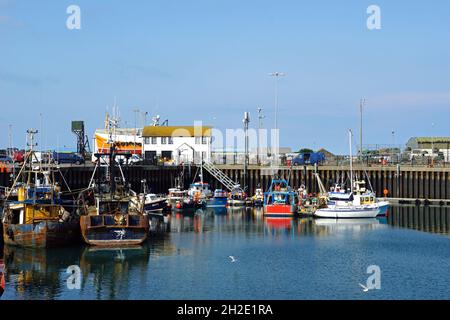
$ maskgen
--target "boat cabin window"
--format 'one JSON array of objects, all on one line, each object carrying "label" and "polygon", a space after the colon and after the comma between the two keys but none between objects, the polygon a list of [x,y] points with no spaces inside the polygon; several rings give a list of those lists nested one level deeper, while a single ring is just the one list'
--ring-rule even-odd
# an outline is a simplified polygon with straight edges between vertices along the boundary
[{"label": "boat cabin window", "polygon": [[119,211],[123,213],[129,212],[128,211],[128,207],[129,203],[126,201],[103,201],[105,202],[100,202],[98,207],[99,213],[100,214],[110,214]]}]

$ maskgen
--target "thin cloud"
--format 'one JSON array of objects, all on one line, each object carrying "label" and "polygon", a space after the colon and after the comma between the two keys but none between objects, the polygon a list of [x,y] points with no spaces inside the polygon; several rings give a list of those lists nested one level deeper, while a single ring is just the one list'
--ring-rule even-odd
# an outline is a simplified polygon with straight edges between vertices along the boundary
[{"label": "thin cloud", "polygon": [[0,71],[0,81],[8,83],[12,83],[22,85],[34,86],[38,86],[46,84],[56,84],[60,81],[59,80],[52,77],[36,77],[14,73],[4,71]]},{"label": "thin cloud", "polygon": [[367,100],[367,103],[373,106],[383,108],[401,109],[412,108],[418,109],[418,108],[441,107],[450,107],[450,92],[430,93],[417,93],[401,93],[392,95],[388,95],[374,98]]}]

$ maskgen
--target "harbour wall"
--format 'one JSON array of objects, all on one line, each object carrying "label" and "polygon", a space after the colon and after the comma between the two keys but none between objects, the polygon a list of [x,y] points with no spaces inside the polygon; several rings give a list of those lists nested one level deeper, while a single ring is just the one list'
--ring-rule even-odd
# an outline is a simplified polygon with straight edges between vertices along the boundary
[{"label": "harbour wall", "polygon": [[[354,175],[360,179],[364,179],[369,182],[378,197],[383,197],[386,188],[389,198],[408,199],[450,200],[450,168],[410,167],[395,166],[389,167],[361,167],[355,166]],[[346,181],[349,177],[349,168],[340,166],[320,166],[316,168],[311,166],[285,167],[280,167],[273,171],[266,167],[249,166],[247,171],[249,192],[250,196],[258,186],[266,190],[270,184],[274,171],[282,178],[288,179],[291,186],[295,188],[305,185],[308,191],[316,194],[319,190],[314,173],[318,173],[327,190],[337,181]],[[135,191],[141,191],[141,182],[144,178],[153,193],[167,193],[168,189],[176,185],[176,178],[182,174],[184,187],[188,187],[193,180],[199,180],[200,168],[196,166],[131,166],[122,170]],[[63,187],[65,179],[72,190],[81,190],[88,185],[93,173],[94,167],[90,165],[80,166],[61,167],[60,170],[64,179],[56,175],[56,179]],[[238,181],[244,186],[244,171],[242,165],[217,165],[217,167],[234,181]],[[203,169],[203,181],[210,183],[212,189],[222,188],[221,184],[212,177],[207,171]],[[10,172],[0,172],[0,186],[8,186],[12,184]]]}]

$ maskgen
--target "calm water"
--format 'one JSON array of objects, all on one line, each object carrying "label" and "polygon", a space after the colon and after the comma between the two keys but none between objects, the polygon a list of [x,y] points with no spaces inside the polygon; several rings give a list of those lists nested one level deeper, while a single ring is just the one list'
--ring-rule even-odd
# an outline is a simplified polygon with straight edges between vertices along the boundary
[{"label": "calm water", "polygon": [[[389,218],[343,221],[303,218],[288,221],[266,221],[259,211],[200,212],[194,215],[172,215],[167,226],[170,232],[151,239],[143,248],[104,250],[94,249],[83,246],[49,250],[28,250],[8,247],[2,248],[6,265],[6,289],[1,299],[450,299],[450,209],[440,208],[392,207]],[[381,289],[364,292],[359,284],[365,284],[369,275],[365,272],[369,265],[379,265],[381,272]],[[71,265],[78,265],[81,271],[81,288],[68,290],[66,268]],[[231,263],[230,255],[238,260]]]}]

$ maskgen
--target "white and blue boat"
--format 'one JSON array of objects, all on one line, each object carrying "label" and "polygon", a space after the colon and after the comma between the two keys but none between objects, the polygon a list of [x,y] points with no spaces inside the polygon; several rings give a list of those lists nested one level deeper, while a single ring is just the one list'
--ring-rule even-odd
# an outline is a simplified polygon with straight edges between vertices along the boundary
[{"label": "white and blue boat", "polygon": [[207,207],[214,208],[226,208],[227,206],[228,196],[227,192],[221,189],[216,189],[214,192],[213,197],[207,201]]}]

